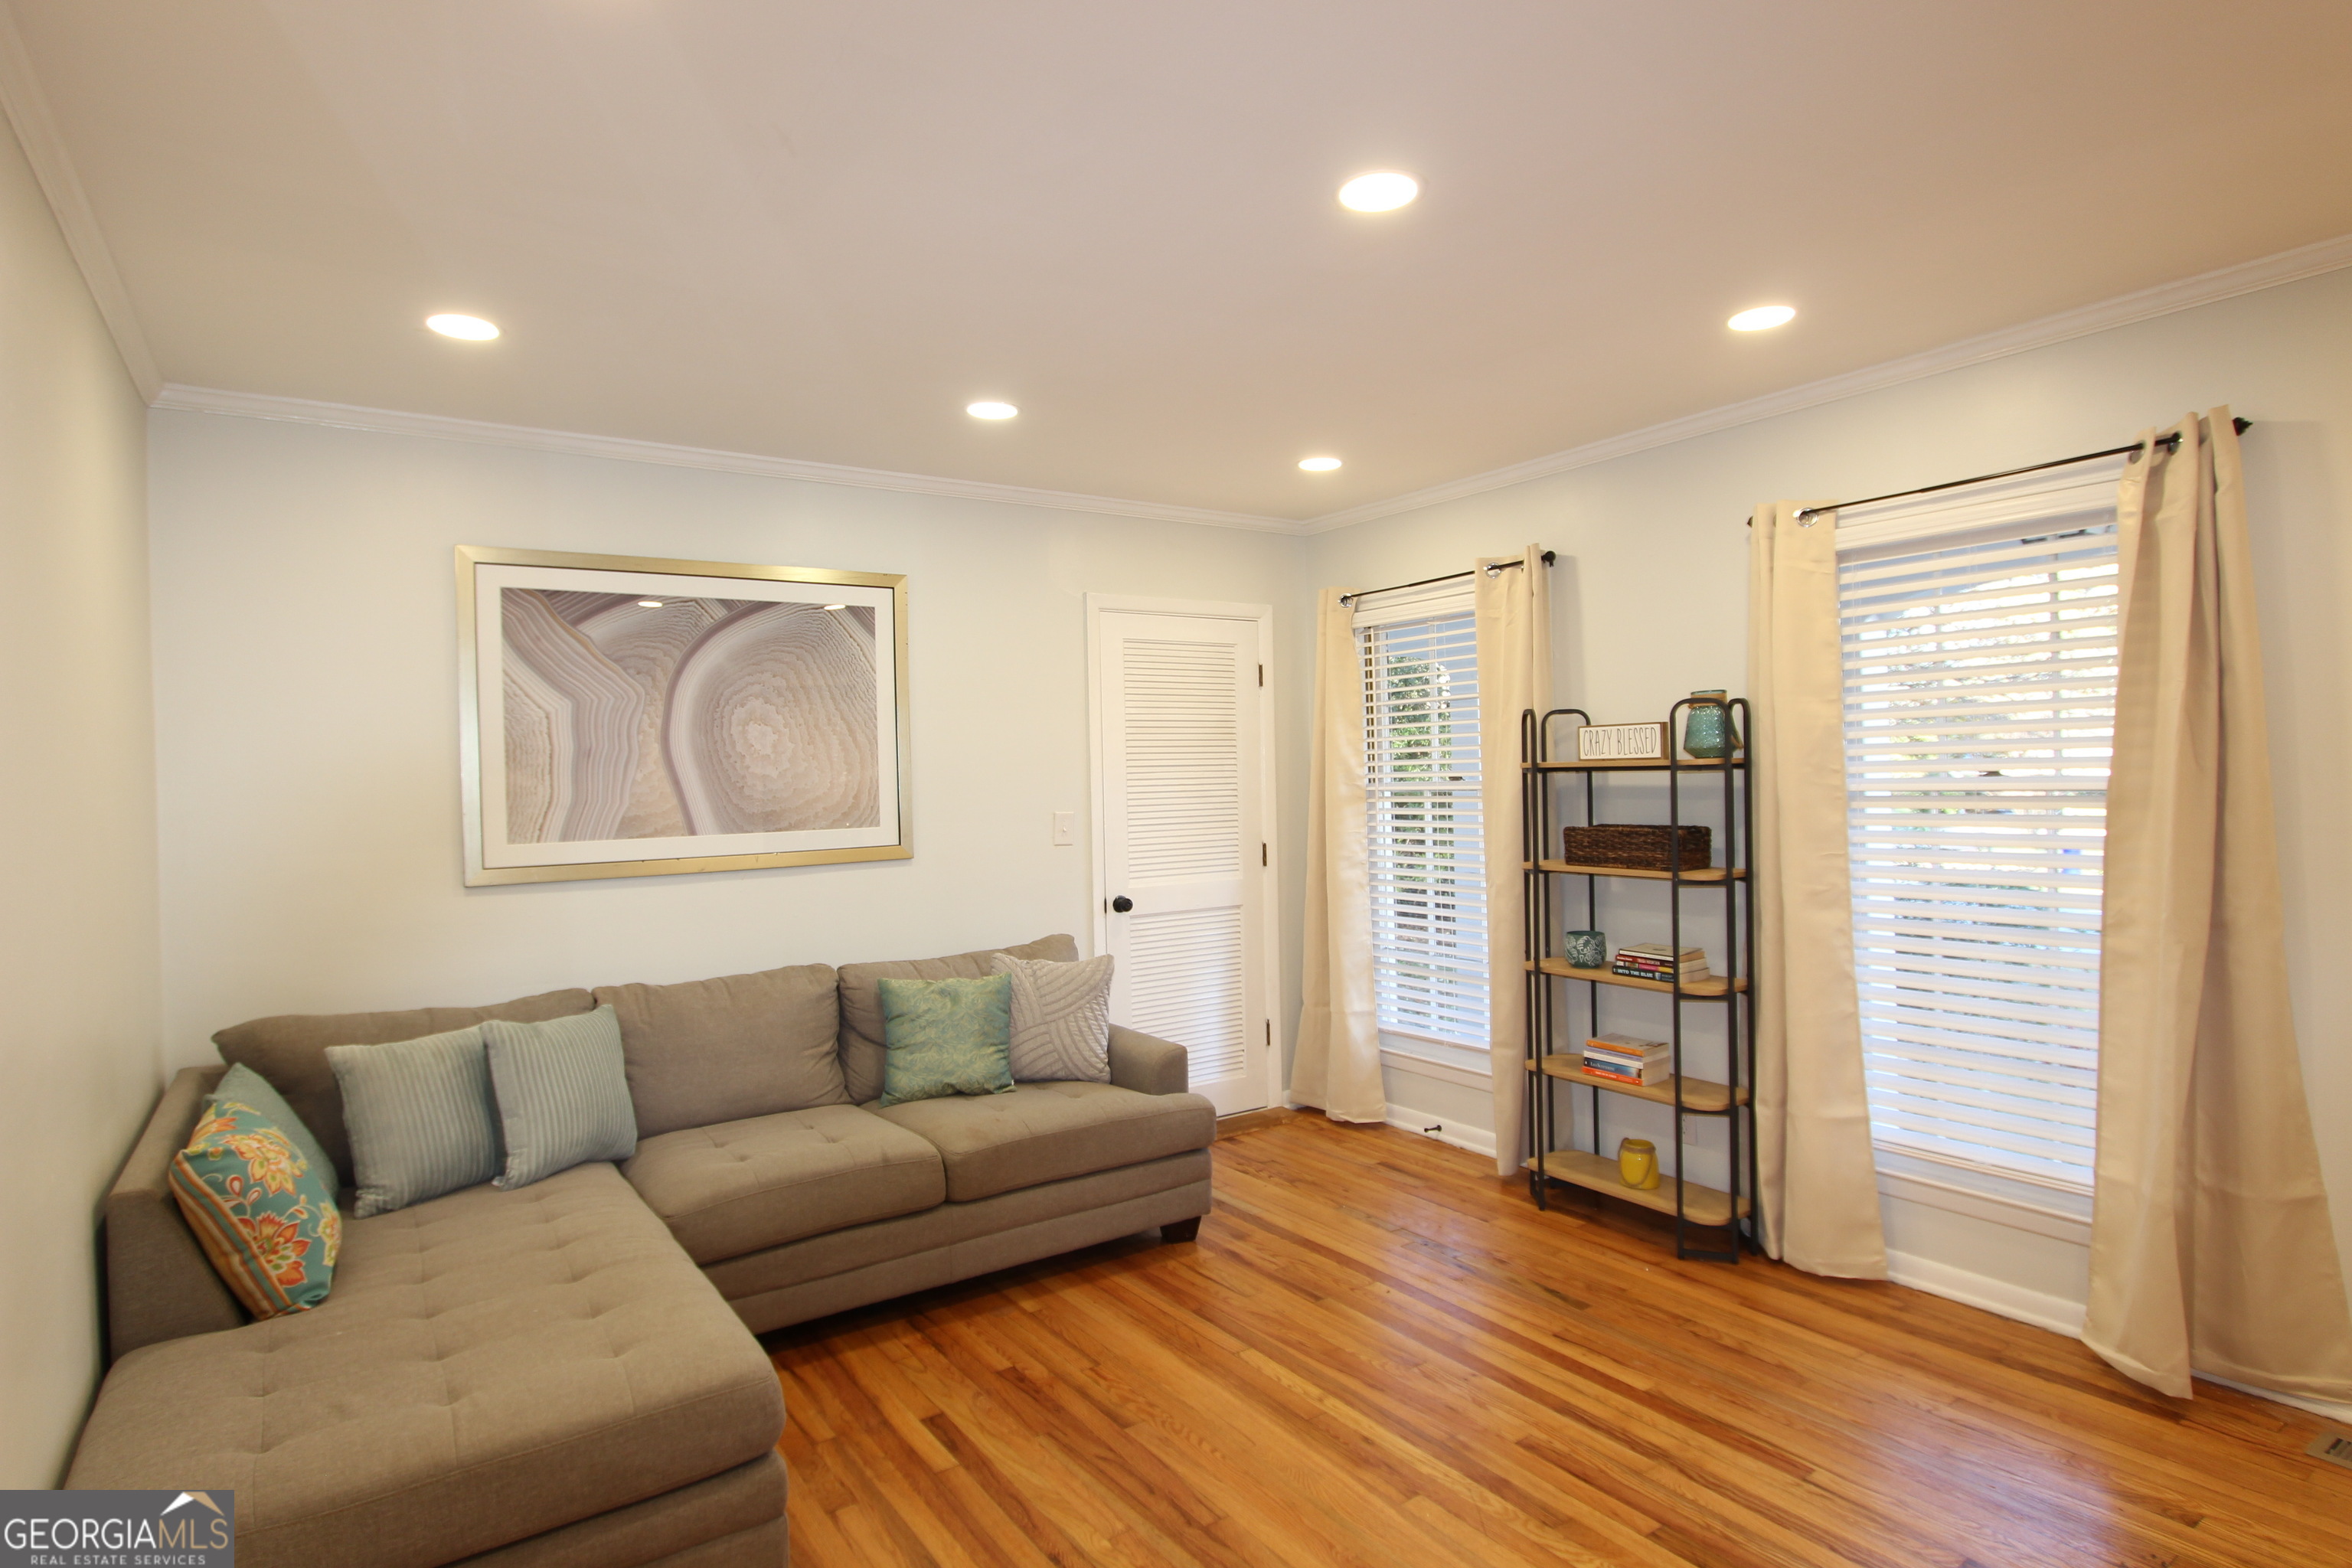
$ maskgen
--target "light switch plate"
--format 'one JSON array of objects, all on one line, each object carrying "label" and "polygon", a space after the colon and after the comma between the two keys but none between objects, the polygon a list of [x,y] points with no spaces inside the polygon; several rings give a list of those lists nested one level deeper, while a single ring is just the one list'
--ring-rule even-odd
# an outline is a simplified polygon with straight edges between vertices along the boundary
[{"label": "light switch plate", "polygon": [[1052,844],[1056,847],[1067,847],[1075,845],[1075,810],[1062,810],[1052,812]]}]

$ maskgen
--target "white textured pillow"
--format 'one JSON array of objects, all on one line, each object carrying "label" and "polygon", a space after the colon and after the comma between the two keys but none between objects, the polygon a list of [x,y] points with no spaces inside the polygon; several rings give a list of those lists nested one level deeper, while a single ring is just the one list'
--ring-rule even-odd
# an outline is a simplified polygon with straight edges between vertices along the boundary
[{"label": "white textured pillow", "polygon": [[1011,977],[1011,1075],[1015,1081],[1109,1081],[1108,1027],[1113,959],[1108,954],[1075,963],[1025,960],[1001,952],[992,956],[992,973]]}]

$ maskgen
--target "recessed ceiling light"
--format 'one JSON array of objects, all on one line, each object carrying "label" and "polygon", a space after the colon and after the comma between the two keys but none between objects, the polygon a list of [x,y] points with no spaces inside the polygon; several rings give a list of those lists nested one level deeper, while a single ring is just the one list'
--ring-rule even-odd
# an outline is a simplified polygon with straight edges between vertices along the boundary
[{"label": "recessed ceiling light", "polygon": [[665,607],[665,601],[655,599],[641,599],[636,602],[639,607],[656,608]]},{"label": "recessed ceiling light", "polygon": [[1784,305],[1769,305],[1744,310],[1728,319],[1727,325],[1732,330],[1741,331],[1757,331],[1779,327],[1792,320],[1796,313],[1794,308]]},{"label": "recessed ceiling light", "polygon": [[1420,188],[1417,181],[1410,174],[1391,171],[1367,173],[1349,180],[1339,190],[1339,201],[1352,210],[1371,213],[1391,211],[1404,206],[1415,199]]},{"label": "recessed ceiling light", "polygon": [[469,341],[487,341],[498,338],[500,334],[498,327],[488,321],[465,314],[442,313],[429,316],[425,323],[434,331],[448,337]]},{"label": "recessed ceiling light", "polygon": [[1342,460],[1335,457],[1318,456],[1301,459],[1297,466],[1303,470],[1310,472],[1326,472],[1335,470],[1342,467]]},{"label": "recessed ceiling light", "polygon": [[985,420],[1005,420],[1016,416],[1019,411],[1015,405],[1004,402],[982,400],[968,404],[966,412],[973,417]]},{"label": "recessed ceiling light", "polygon": [[825,611],[837,611],[844,610],[847,607],[845,604],[832,604],[822,606]]}]

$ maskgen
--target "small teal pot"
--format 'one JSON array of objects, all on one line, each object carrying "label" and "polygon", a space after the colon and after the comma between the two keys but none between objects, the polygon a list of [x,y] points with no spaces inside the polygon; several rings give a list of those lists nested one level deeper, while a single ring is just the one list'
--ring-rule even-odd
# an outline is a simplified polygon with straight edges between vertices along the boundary
[{"label": "small teal pot", "polygon": [[1719,689],[1691,692],[1693,705],[1685,711],[1684,750],[1690,756],[1700,759],[1723,759],[1740,750],[1742,742],[1725,700],[1727,692]]},{"label": "small teal pot", "polygon": [[1608,960],[1606,936],[1601,931],[1572,930],[1565,932],[1562,956],[1568,963],[1577,968],[1596,969],[1606,967]]}]

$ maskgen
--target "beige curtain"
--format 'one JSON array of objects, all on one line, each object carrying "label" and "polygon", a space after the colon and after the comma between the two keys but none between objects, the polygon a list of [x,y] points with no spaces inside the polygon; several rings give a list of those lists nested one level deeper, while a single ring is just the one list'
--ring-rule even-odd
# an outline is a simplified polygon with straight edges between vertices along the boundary
[{"label": "beige curtain", "polygon": [[2191,1368],[2273,1391],[2339,1401],[2352,1398],[2352,1325],[2311,1129],[2288,996],[2262,671],[2237,437],[2227,407],[2181,422],[2169,454],[2151,436],[2122,480],[2118,517],[2122,646],[2105,854],[2095,1194],[2086,1343],[2128,1376],[2170,1395],[2191,1394]]},{"label": "beige curtain", "polygon": [[1759,506],[1751,523],[1748,690],[1754,718],[1748,742],[1754,802],[1756,1079],[1754,1087],[1759,1216],[1767,1252],[1810,1273],[1883,1279],[1886,1267],[1865,1093],[1853,942],[1834,515],[1799,520],[1800,502]]},{"label": "beige curtain", "polygon": [[1493,1096],[1498,1174],[1517,1175],[1528,1155],[1525,1121],[1527,1037],[1526,973],[1521,937],[1525,923],[1525,881],[1521,869],[1521,718],[1529,708],[1540,713],[1550,706],[1549,583],[1541,546],[1530,544],[1520,557],[1481,558],[1475,573],[1474,621],[1478,666],[1484,857],[1486,874]]},{"label": "beige curtain", "polygon": [[1334,1121],[1383,1122],[1387,1112],[1378,1042],[1370,937],[1365,761],[1364,677],[1344,587],[1322,592],[1318,613],[1308,787],[1309,795],[1300,1017],[1289,1090],[1294,1102],[1320,1108]]}]

